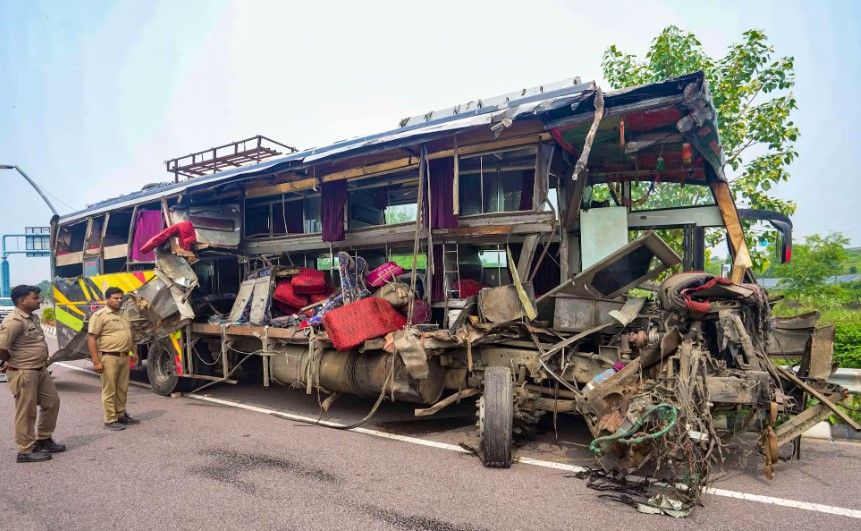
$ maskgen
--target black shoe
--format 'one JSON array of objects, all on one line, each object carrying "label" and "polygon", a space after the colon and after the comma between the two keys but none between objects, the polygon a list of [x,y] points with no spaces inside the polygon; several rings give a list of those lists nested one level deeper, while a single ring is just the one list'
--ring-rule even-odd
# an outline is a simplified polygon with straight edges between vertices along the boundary
[{"label": "black shoe", "polygon": [[52,457],[50,454],[43,451],[33,449],[29,452],[25,453],[18,453],[16,459],[18,463],[34,462],[38,462],[45,461],[52,459]]},{"label": "black shoe", "polygon": [[118,422],[124,425],[131,425],[138,424],[141,422],[140,421],[131,417],[126,413],[124,413],[118,420]]},{"label": "black shoe", "polygon": [[125,429],[125,426],[118,421],[113,421],[115,422],[105,423],[103,428],[113,431],[121,431]]},{"label": "black shoe", "polygon": [[67,449],[65,445],[56,443],[52,438],[37,440],[33,450],[38,450],[49,453],[56,453],[63,452]]}]

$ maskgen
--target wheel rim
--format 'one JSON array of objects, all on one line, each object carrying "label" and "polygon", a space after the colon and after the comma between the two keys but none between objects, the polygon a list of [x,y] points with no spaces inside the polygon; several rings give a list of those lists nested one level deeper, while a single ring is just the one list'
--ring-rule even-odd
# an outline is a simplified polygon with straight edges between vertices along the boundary
[{"label": "wheel rim", "polygon": [[164,350],[160,350],[156,357],[155,363],[156,373],[156,378],[159,383],[165,383],[173,376],[173,365],[170,358]]}]

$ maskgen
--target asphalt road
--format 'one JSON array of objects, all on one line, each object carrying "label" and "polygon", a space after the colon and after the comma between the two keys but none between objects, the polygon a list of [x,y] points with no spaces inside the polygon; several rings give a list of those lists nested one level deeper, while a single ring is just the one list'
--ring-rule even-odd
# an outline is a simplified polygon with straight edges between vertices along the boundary
[{"label": "asphalt road", "polygon": [[[288,420],[271,414],[275,411],[318,418],[317,398],[298,390],[254,385],[210,387],[203,397],[164,398],[139,385],[131,387],[128,411],[143,422],[117,434],[102,428],[97,376],[65,367],[55,367],[54,378],[63,402],[56,437],[70,449],[47,463],[17,464],[11,432],[11,395],[0,386],[0,529],[101,529],[298,528],[303,529],[348,528],[441,530],[541,528],[545,529],[668,528],[707,527],[711,529],[804,528],[858,529],[861,503],[857,495],[861,480],[861,444],[805,442],[802,460],[779,463],[773,482],[762,477],[758,455],[730,459],[715,486],[720,495],[705,495],[703,504],[686,519],[640,514],[630,507],[602,498],[571,473],[572,466],[593,464],[582,444],[588,440],[582,426],[566,424],[557,437],[552,431],[518,448],[519,463],[507,470],[485,469],[475,457],[459,450],[458,442],[474,446],[472,405],[456,406],[439,419],[415,420],[408,406],[386,404],[364,431],[341,431]],[[371,403],[342,398],[325,418],[336,421],[351,421],[363,417]],[[831,514],[849,509],[850,516]]]}]

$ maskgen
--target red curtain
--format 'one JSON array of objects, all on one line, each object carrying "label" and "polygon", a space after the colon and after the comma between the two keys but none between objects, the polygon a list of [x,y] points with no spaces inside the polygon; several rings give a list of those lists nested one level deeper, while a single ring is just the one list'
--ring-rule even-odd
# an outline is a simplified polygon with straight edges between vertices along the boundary
[{"label": "red curtain", "polygon": [[443,229],[455,228],[459,227],[458,217],[453,211],[453,194],[454,162],[453,158],[443,158],[429,161],[430,204],[431,208],[430,217],[431,225],[433,229],[445,228]]},{"label": "red curtain", "polygon": [[345,239],[344,220],[344,212],[347,199],[347,184],[346,180],[342,180],[328,183],[324,183],[321,187],[321,198],[322,202],[321,209],[322,235],[322,240],[330,242],[341,241]]}]

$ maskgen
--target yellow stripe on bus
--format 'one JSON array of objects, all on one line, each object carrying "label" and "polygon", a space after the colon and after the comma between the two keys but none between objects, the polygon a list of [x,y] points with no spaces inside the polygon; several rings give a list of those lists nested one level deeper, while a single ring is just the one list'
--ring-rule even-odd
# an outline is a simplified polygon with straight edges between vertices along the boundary
[{"label": "yellow stripe on bus", "polygon": [[99,287],[103,292],[109,287],[117,287],[127,293],[140,287],[147,281],[154,277],[154,271],[143,271],[141,276],[144,278],[144,282],[134,273],[126,272],[92,276],[91,279],[95,285]]},{"label": "yellow stripe on bus", "polygon": [[83,327],[83,320],[76,317],[65,310],[63,306],[57,305],[55,308],[55,318],[62,324],[70,328],[76,332],[80,331]]},{"label": "yellow stripe on bus", "polygon": [[86,316],[86,313],[75,306],[76,303],[74,303],[67,298],[62,292],[55,287],[53,290],[54,300],[57,305],[64,305],[68,307],[68,309],[73,311],[79,314],[84,317]]}]

